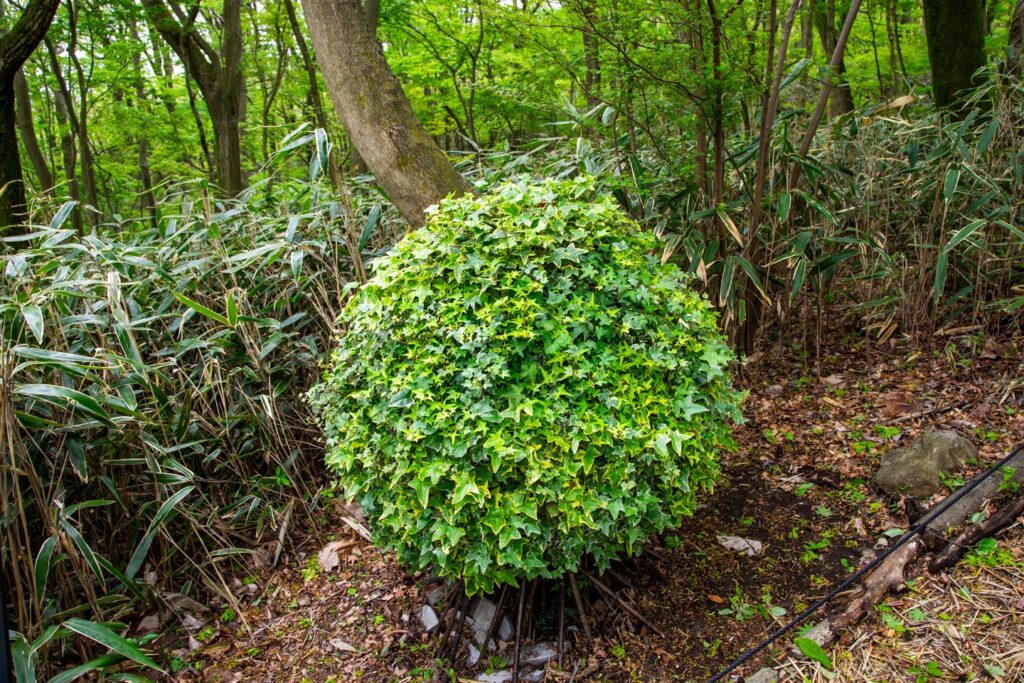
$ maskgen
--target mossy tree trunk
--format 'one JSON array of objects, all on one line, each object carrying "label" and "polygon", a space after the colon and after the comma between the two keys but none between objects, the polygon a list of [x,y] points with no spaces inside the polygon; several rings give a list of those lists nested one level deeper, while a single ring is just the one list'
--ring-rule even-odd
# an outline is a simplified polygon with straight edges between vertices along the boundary
[{"label": "mossy tree trunk", "polygon": [[364,10],[357,0],[301,0],[318,62],[336,110],[354,146],[385,192],[409,224],[416,228],[424,223],[424,210],[449,194],[466,192],[468,186],[416,117],[397,79],[390,70]]},{"label": "mossy tree trunk", "polygon": [[924,18],[933,85],[933,94],[937,107],[956,110],[955,105],[964,92],[977,84],[974,80],[974,73],[986,64],[984,45],[986,26],[986,13],[984,0],[924,0]]}]

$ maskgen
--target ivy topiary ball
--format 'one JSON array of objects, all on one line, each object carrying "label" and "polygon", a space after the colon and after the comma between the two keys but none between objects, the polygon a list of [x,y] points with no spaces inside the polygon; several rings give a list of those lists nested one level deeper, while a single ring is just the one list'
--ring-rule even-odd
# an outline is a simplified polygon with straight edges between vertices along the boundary
[{"label": "ivy topiary ball", "polygon": [[373,278],[350,301],[339,318],[340,340],[310,398],[326,434],[328,464],[337,471],[348,499],[358,499],[371,523],[376,544],[394,551],[406,566],[463,581],[469,595],[526,579],[559,577],[577,571],[586,556],[602,570],[616,557],[635,553],[646,540],[693,514],[698,493],[712,490],[719,452],[732,447],[731,424],[740,420],[740,394],[731,387],[726,366],[734,357],[716,326],[716,315],[706,301],[687,287],[689,275],[659,262],[660,242],[621,212],[610,197],[596,195],[592,179],[507,183],[485,194],[443,200],[423,227],[405,237],[378,264]]}]

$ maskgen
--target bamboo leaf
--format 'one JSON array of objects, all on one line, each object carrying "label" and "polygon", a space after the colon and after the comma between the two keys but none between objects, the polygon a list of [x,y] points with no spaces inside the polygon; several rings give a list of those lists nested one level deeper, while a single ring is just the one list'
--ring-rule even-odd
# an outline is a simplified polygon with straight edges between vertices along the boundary
[{"label": "bamboo leaf", "polygon": [[40,604],[43,604],[43,598],[53,556],[57,541],[57,537],[51,536],[42,543],[36,557],[34,565],[34,569],[35,591]]},{"label": "bamboo leaf", "polygon": [[42,344],[44,341],[44,316],[42,310],[38,305],[30,304],[25,304],[21,310],[23,318],[35,337],[38,343]]},{"label": "bamboo leaf", "polygon": [[716,213],[729,234],[740,247],[744,246],[743,238],[738,228],[735,223],[728,214],[724,208],[718,208]]},{"label": "bamboo leaf", "polygon": [[172,294],[177,300],[191,309],[209,318],[226,326],[232,327],[228,318],[177,292],[172,292]]},{"label": "bamboo leaf", "polygon": [[104,669],[124,661],[126,657],[116,654],[106,654],[74,667],[64,670],[49,680],[48,683],[69,683],[93,671]]},{"label": "bamboo leaf", "polygon": [[986,221],[978,219],[957,231],[944,247],[942,251],[946,253],[950,252],[953,248],[966,239],[984,225]]},{"label": "bamboo leaf", "polygon": [[788,219],[792,202],[792,195],[788,192],[784,192],[779,195],[777,212],[780,221],[785,223]]},{"label": "bamboo leaf", "polygon": [[956,192],[959,183],[961,172],[958,167],[952,167],[946,173],[943,186],[943,199],[947,202],[951,201]]},{"label": "bamboo leaf", "polygon": [[24,384],[15,386],[13,393],[17,395],[25,396],[41,400],[56,405],[66,407],[73,404],[76,409],[109,427],[116,426],[96,399],[82,392],[65,387],[47,384]]},{"label": "bamboo leaf", "polygon": [[134,578],[140,569],[160,526],[181,500],[185,498],[194,490],[194,486],[187,486],[177,492],[162,503],[150,525],[148,530],[134,551],[124,574],[129,580]]},{"label": "bamboo leaf", "polygon": [[124,657],[155,670],[165,673],[161,668],[135,645],[105,626],[75,617],[64,622],[63,626],[68,629],[98,643]]},{"label": "bamboo leaf", "polygon": [[939,252],[936,264],[935,275],[933,286],[933,298],[937,303],[942,296],[944,289],[947,271],[948,257],[948,252],[944,250]]}]

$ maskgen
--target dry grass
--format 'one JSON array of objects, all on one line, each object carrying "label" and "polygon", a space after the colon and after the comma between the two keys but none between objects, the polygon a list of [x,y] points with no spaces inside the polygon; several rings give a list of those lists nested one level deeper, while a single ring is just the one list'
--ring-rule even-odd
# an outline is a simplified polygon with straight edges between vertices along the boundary
[{"label": "dry grass", "polygon": [[[831,650],[836,675],[832,681],[912,682],[992,680],[1005,681],[1024,681],[1024,521],[1019,523],[1001,536],[999,546],[1002,553],[996,566],[981,566],[964,563],[939,576],[926,576],[911,582],[912,588],[901,595],[891,597],[884,603],[891,611],[884,608],[848,632],[840,645]],[[812,662],[790,658],[783,665],[782,680],[819,682],[828,680],[820,666]]]}]

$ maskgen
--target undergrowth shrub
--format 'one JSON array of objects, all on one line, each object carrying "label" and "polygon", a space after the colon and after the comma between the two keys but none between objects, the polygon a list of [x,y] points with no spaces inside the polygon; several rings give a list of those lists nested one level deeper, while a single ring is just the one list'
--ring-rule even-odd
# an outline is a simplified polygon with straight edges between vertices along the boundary
[{"label": "undergrowth shrub", "polygon": [[395,550],[403,563],[464,581],[470,594],[520,580],[574,573],[587,556],[601,569],[618,555],[635,553],[646,540],[693,513],[698,493],[712,489],[719,451],[732,447],[730,422],[739,420],[739,394],[731,388],[726,367],[734,357],[716,328],[716,316],[707,302],[688,288],[689,278],[675,267],[659,265],[660,242],[625,216],[608,196],[595,196],[592,180],[503,183],[485,195],[445,200],[422,228],[398,244],[340,316],[341,339],[322,381],[311,393],[311,403],[325,424],[329,464],[339,472],[349,498],[359,499],[372,523],[377,544]]},{"label": "undergrowth shrub", "polygon": [[[307,527],[318,510],[324,477],[304,395],[318,376],[317,365],[352,269],[345,234],[362,232],[361,247],[381,224],[380,209],[349,203],[370,217],[363,226],[317,182],[276,182],[274,199],[257,187],[236,200],[220,202],[195,187],[181,187],[159,205],[159,221],[125,221],[82,235],[69,227],[73,203],[65,204],[47,225],[30,226],[27,234],[0,243],[0,278],[0,503],[2,564],[19,634],[12,644],[20,681],[38,667],[40,680],[85,657],[80,674],[128,660],[153,665],[118,634],[162,603],[174,614],[183,595],[206,604],[212,592],[233,601],[225,577],[249,560],[253,548],[276,540],[283,529]],[[90,638],[114,650],[90,648]]]}]

